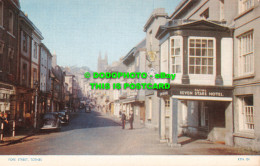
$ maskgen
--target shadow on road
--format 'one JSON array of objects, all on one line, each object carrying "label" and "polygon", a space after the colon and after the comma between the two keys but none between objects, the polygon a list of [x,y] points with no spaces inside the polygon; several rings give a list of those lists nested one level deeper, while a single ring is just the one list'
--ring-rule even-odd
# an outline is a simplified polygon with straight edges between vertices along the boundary
[{"label": "shadow on road", "polygon": [[102,113],[94,111],[92,111],[89,113],[87,113],[83,110],[80,111],[75,113],[72,113],[70,123],[67,125],[63,125],[62,128],[61,132],[72,130],[80,129],[93,128],[108,127],[117,126],[121,126],[119,123],[113,120],[109,119],[102,115]]}]

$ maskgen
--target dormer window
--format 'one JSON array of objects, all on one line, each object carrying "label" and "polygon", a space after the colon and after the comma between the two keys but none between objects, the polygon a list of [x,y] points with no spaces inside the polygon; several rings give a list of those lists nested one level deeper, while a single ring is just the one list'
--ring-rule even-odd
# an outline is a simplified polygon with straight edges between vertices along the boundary
[{"label": "dormer window", "polygon": [[250,9],[254,6],[254,0],[240,0],[239,3],[239,13],[242,13]]},{"label": "dormer window", "polygon": [[204,12],[200,14],[201,19],[208,19],[209,17],[209,8],[207,8]]}]

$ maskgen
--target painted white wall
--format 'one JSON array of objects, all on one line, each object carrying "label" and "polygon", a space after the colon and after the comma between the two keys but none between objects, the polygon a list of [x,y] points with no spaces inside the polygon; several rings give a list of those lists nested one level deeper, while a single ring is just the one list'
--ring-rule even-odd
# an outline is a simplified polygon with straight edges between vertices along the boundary
[{"label": "painted white wall", "polygon": [[223,38],[221,41],[221,73],[223,80],[223,84],[226,86],[232,86],[233,82],[232,78],[233,74],[233,39],[231,38]]}]

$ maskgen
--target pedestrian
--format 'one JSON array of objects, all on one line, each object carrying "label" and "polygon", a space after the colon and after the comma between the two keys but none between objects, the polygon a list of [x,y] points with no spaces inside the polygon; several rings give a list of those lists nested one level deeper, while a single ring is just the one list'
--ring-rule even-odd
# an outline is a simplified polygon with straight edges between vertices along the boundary
[{"label": "pedestrian", "polygon": [[132,130],[133,128],[134,115],[133,111],[130,111],[130,119],[129,117],[130,128],[128,128]]},{"label": "pedestrian", "polygon": [[4,123],[4,115],[1,111],[0,114],[0,129],[1,127],[1,123]]},{"label": "pedestrian", "polygon": [[1,135],[0,142],[4,141],[2,140],[3,138],[3,134],[2,125],[4,116],[2,112],[0,112],[0,137]]},{"label": "pedestrian", "polygon": [[125,129],[126,116],[124,112],[123,111],[121,119],[122,121],[122,129]]},{"label": "pedestrian", "polygon": [[8,126],[9,123],[8,118],[8,114],[6,113],[4,113],[4,115],[2,119],[3,119],[4,127],[4,134],[8,134],[9,132],[9,124]]}]

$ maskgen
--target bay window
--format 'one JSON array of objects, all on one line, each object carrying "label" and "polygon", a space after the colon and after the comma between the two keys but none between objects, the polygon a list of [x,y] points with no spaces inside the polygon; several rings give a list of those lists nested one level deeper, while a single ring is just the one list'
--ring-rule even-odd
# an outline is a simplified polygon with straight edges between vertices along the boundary
[{"label": "bay window", "polygon": [[182,37],[180,36],[176,36],[170,39],[170,49],[171,65],[171,70],[170,68],[171,73],[182,73]]},{"label": "bay window", "polygon": [[214,38],[204,38],[193,37],[189,38],[188,50],[189,52],[188,57],[189,55],[189,74],[204,74],[213,75],[214,71],[215,51],[215,42]]}]

